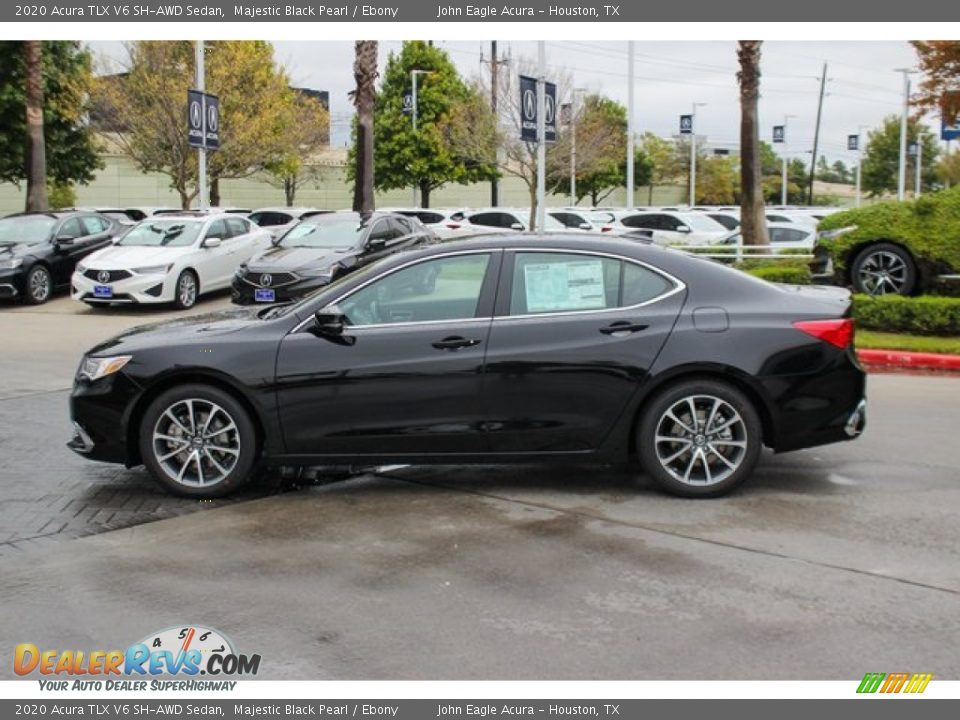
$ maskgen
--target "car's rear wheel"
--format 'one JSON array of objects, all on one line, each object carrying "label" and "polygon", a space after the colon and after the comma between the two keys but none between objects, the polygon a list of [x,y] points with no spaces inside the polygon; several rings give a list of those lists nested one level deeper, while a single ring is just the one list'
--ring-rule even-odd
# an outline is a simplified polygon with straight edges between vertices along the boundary
[{"label": "car's rear wheel", "polygon": [[175,387],[162,393],[148,407],[141,422],[140,451],[144,463],[155,479],[166,489],[177,495],[202,498],[219,497],[233,492],[252,477],[259,454],[255,426],[246,409],[230,394],[212,386],[189,384]]},{"label": "car's rear wheel", "polygon": [[875,296],[890,294],[911,295],[916,287],[917,277],[916,264],[908,251],[897,245],[890,243],[879,243],[867,247],[857,254],[851,267],[851,282],[857,292]]},{"label": "car's rear wheel", "polygon": [[196,303],[199,290],[199,284],[196,274],[190,270],[184,270],[178,277],[175,288],[175,297],[174,304],[177,309],[191,309]]},{"label": "car's rear wheel", "polygon": [[50,297],[53,291],[53,283],[51,275],[48,269],[42,265],[36,265],[30,269],[26,279],[26,291],[24,295],[26,302],[32,305],[37,305],[45,303]]},{"label": "car's rear wheel", "polygon": [[638,430],[637,445],[642,465],[659,487],[672,494],[685,497],[714,497],[726,494],[742,483],[752,472],[759,456],[762,443],[762,426],[757,412],[750,400],[739,390],[725,383],[709,379],[682,381],[661,391],[646,407]]}]

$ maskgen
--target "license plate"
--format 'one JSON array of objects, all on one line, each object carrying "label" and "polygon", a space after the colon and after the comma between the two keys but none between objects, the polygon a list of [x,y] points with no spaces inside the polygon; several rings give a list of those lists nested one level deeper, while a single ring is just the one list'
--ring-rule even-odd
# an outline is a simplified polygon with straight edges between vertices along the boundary
[{"label": "license plate", "polygon": [[98,298],[113,298],[113,292],[112,287],[108,286],[98,285],[94,287],[94,296]]},{"label": "license plate", "polygon": [[275,291],[272,289],[257,288],[259,289],[255,289],[255,301],[257,302],[272,303],[276,301]]}]

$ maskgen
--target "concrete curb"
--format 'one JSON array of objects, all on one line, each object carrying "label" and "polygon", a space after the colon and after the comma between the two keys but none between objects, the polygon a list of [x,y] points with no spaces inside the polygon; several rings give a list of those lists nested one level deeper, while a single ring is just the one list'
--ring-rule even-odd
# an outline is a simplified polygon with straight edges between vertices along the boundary
[{"label": "concrete curb", "polygon": [[949,372],[960,373],[960,355],[901,351],[897,350],[867,349],[856,350],[860,361],[869,370],[877,370],[886,369],[906,371],[915,370]]}]

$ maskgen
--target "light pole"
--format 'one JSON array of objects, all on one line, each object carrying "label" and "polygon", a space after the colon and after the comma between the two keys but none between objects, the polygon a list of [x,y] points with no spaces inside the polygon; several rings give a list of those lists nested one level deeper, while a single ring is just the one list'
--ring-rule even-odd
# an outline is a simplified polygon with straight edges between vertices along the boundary
[{"label": "light pole", "polygon": [[537,156],[537,203],[535,224],[537,233],[542,235],[544,231],[545,215],[545,210],[544,206],[545,200],[546,126],[546,54],[544,41],[538,41],[538,69],[539,75],[537,85],[537,137],[538,141]]},{"label": "light pole", "polygon": [[691,125],[691,147],[690,170],[690,188],[689,207],[693,207],[696,203],[695,201],[696,179],[696,146],[697,142],[696,133],[696,116],[698,107],[702,107],[707,105],[707,103],[699,103],[695,102],[692,104]]},{"label": "light pole", "polygon": [[922,166],[923,140],[929,133],[918,133],[917,137],[916,146],[917,147],[915,172],[916,176],[915,181],[915,197],[920,197],[922,189],[922,184],[921,180],[922,176]]},{"label": "light pole", "polygon": [[[412,87],[411,108],[413,137],[413,142],[416,143],[418,128],[418,76],[430,74],[433,71],[428,71],[417,69],[411,69],[411,75]],[[419,192],[418,179],[414,177],[413,182],[413,192],[412,194],[414,207],[419,207],[418,190]]]},{"label": "light pole", "polygon": [[208,203],[206,142],[206,105],[205,82],[205,44],[203,40],[197,40],[195,48],[196,85],[201,97],[201,106],[203,134],[202,143],[198,150],[198,208],[205,209]]},{"label": "light pole", "polygon": [[634,139],[634,43],[631,39],[628,43],[628,98],[627,121],[626,196],[626,204],[628,209],[633,210],[635,206],[634,199],[634,193],[635,171],[634,164],[635,158]]},{"label": "light pole", "polygon": [[782,186],[781,193],[781,205],[787,206],[788,193],[787,191],[788,185],[788,162],[787,153],[788,131],[788,123],[789,119],[798,117],[793,114],[784,115],[783,136],[783,142],[784,146],[782,162],[782,177],[781,182]]},{"label": "light pole", "polygon": [[858,209],[861,205],[861,180],[862,176],[863,140],[863,130],[868,126],[858,126],[857,141],[857,158],[856,181],[856,198],[855,205]]},{"label": "light pole", "polygon": [[570,202],[571,206],[576,206],[577,202],[576,185],[576,127],[577,99],[578,93],[585,92],[585,88],[573,88],[570,109],[571,150],[570,175]]},{"label": "light pole", "polygon": [[910,91],[910,81],[909,74],[914,71],[908,68],[900,68],[895,71],[903,74],[903,106],[901,118],[899,154],[898,185],[898,200],[903,200],[905,196],[906,170],[907,137]]}]

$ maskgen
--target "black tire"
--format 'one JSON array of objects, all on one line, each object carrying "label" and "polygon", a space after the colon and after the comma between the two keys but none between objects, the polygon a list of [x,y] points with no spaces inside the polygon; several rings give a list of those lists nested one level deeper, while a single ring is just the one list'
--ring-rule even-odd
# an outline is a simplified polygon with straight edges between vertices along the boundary
[{"label": "black tire", "polygon": [[[141,420],[139,447],[144,464],[157,482],[167,491],[183,497],[204,498],[222,497],[237,490],[254,476],[260,452],[256,429],[248,411],[230,394],[216,387],[200,384],[186,384],[174,387],[162,393],[150,403]],[[185,432],[192,427],[188,420],[191,407],[194,414],[193,433]],[[183,423],[179,426],[169,418],[168,410]],[[185,469],[180,480],[175,475],[180,467]],[[207,440],[194,440],[198,435],[207,435]],[[182,446],[182,451],[169,455]]]},{"label": "black tire", "polygon": [[[644,469],[660,488],[673,495],[692,498],[706,498],[722,496],[732,491],[751,475],[760,454],[762,443],[762,425],[757,411],[750,399],[735,387],[721,381],[705,378],[677,382],[660,391],[644,408],[636,440],[639,458]],[[692,423],[695,411],[698,422]],[[708,433],[707,422],[714,431]],[[681,422],[674,422],[670,413]],[[671,439],[658,441],[658,437]]]},{"label": "black tire", "polygon": [[53,291],[53,284],[52,277],[48,269],[43,265],[37,265],[33,266],[26,275],[25,284],[24,300],[27,304],[34,305],[38,305],[46,303],[52,295]]},{"label": "black tire", "polygon": [[851,283],[856,292],[871,295],[896,294],[906,296],[912,295],[916,289],[918,276],[916,264],[911,254],[901,246],[891,243],[876,243],[865,248],[857,254],[851,266]]},{"label": "black tire", "polygon": [[[191,270],[184,270],[178,277],[175,285],[174,306],[180,310],[189,309],[195,306],[200,293],[199,281],[195,272]],[[183,284],[192,283],[193,292],[187,292]]]}]

